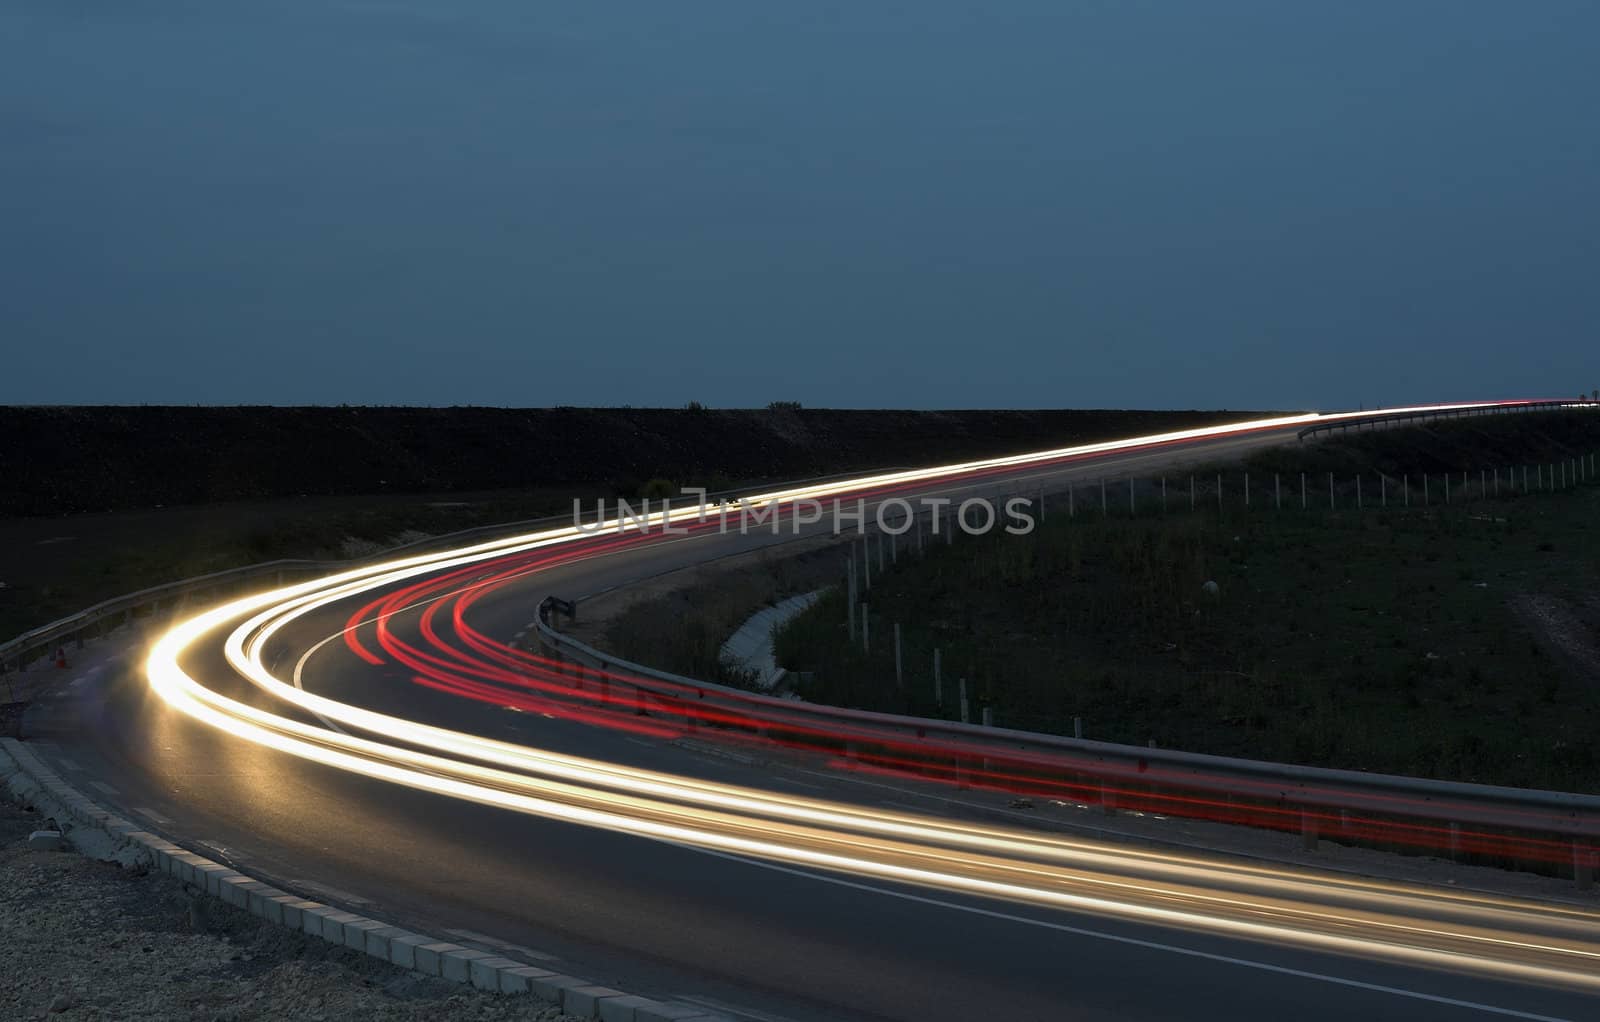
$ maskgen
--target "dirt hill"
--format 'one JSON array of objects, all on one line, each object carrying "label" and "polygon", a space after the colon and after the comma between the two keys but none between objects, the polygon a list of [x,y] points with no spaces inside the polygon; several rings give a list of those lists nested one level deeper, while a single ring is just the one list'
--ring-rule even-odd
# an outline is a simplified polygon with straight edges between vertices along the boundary
[{"label": "dirt hill", "polygon": [[631,495],[643,481],[661,477],[683,485],[791,478],[878,467],[909,466],[1113,438],[1251,417],[1257,413],[1218,411],[1008,411],[549,409],[370,407],[11,407],[0,408],[0,516],[40,516],[289,496],[440,492],[602,484]]}]

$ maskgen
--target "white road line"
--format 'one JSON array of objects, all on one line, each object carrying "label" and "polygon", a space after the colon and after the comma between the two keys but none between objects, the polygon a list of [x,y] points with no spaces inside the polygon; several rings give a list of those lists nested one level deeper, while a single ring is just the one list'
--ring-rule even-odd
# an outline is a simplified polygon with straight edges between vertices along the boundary
[{"label": "white road line", "polygon": [[298,880],[292,880],[293,886],[301,887],[337,902],[361,905],[373,904],[369,900],[339,889],[312,881]]},{"label": "white road line", "polygon": [[1575,1022],[1573,1020],[1331,975],[1075,926],[903,892],[702,848],[695,848],[703,854],[738,862],[755,867],[894,898],[1072,934],[1083,937],[1227,964],[1282,975],[1502,1016],[1541,1022]]},{"label": "white road line", "polygon": [[559,961],[558,956],[552,954],[505,941],[488,935],[465,929],[444,929],[444,933],[462,940],[495,948],[528,958],[545,961]]},{"label": "white road line", "polygon": [[109,784],[102,781],[92,780],[87,782],[88,785],[108,795],[116,796],[120,794],[118,790]]},{"label": "white road line", "polygon": [[75,771],[84,771],[85,768],[73,760],[63,756],[55,758],[57,763],[67,769]]},{"label": "white road line", "polygon": [[171,825],[172,821],[167,817],[160,813],[152,809],[145,807],[133,807],[130,811],[145,817],[161,825]]},{"label": "white road line", "polygon": [[542,961],[561,961],[560,956],[515,944],[506,943],[501,945],[505,949],[524,957]]},{"label": "white road line", "polygon": [[777,782],[814,790],[826,790],[824,785],[809,782],[790,777],[783,776],[779,776],[772,779]]},{"label": "white road line", "polygon": [[678,994],[672,995],[675,1000],[687,1002],[702,1007],[709,1008],[716,1012],[730,1014],[743,1018],[756,1020],[756,1022],[792,1022],[785,1017],[745,1008],[740,1008],[712,998],[695,994]]}]

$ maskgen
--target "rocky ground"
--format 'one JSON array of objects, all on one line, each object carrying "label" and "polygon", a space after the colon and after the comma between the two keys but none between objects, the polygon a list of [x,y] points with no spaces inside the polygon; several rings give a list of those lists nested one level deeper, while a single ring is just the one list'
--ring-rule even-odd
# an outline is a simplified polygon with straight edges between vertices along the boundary
[{"label": "rocky ground", "polygon": [[547,1004],[527,997],[489,995],[389,966],[361,954],[273,926],[162,875],[105,864],[71,852],[38,851],[26,847],[26,836],[42,824],[38,817],[0,801],[0,1019],[255,1020],[423,1020],[446,1019],[574,1021]]}]

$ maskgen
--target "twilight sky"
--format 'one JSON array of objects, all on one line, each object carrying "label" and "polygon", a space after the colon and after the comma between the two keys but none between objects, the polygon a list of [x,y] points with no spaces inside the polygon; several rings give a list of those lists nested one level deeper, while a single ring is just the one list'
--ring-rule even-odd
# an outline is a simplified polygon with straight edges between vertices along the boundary
[{"label": "twilight sky", "polygon": [[1590,0],[803,0],[272,0],[7,0],[0,20],[0,403],[766,404],[937,407],[1339,407],[1455,398],[1564,395],[1600,386],[1600,4]]}]

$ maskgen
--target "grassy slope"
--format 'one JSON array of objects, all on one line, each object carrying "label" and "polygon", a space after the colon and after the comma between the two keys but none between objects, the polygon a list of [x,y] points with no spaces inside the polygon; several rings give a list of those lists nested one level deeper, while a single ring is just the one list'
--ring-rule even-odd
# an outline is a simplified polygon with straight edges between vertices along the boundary
[{"label": "grassy slope", "polygon": [[[1032,537],[966,537],[882,577],[870,595],[877,646],[870,657],[847,647],[842,599],[836,592],[782,633],[778,650],[786,667],[817,672],[810,699],[932,715],[931,649],[942,648],[949,705],[957,675],[969,678],[975,706],[987,699],[1002,725],[1068,733],[1079,716],[1089,737],[1275,760],[1571,790],[1600,790],[1600,760],[1592,737],[1600,728],[1600,695],[1594,682],[1549,659],[1512,605],[1517,594],[1548,594],[1596,624],[1600,609],[1589,595],[1600,580],[1599,488],[1409,512],[1244,509],[1138,520],[1052,517]],[[1355,469],[1364,456],[1398,472],[1399,458],[1433,444],[1440,468],[1481,464],[1473,431],[1495,428],[1479,423],[1369,436],[1340,446],[1258,455],[1251,470]],[[1567,423],[1515,423],[1497,442],[1582,446],[1594,422]],[[908,692],[896,691],[887,637],[895,620],[904,627]],[[1212,602],[1200,589],[1207,580],[1219,582],[1222,599]],[[1490,451],[1505,464],[1519,460],[1509,446]]]}]

